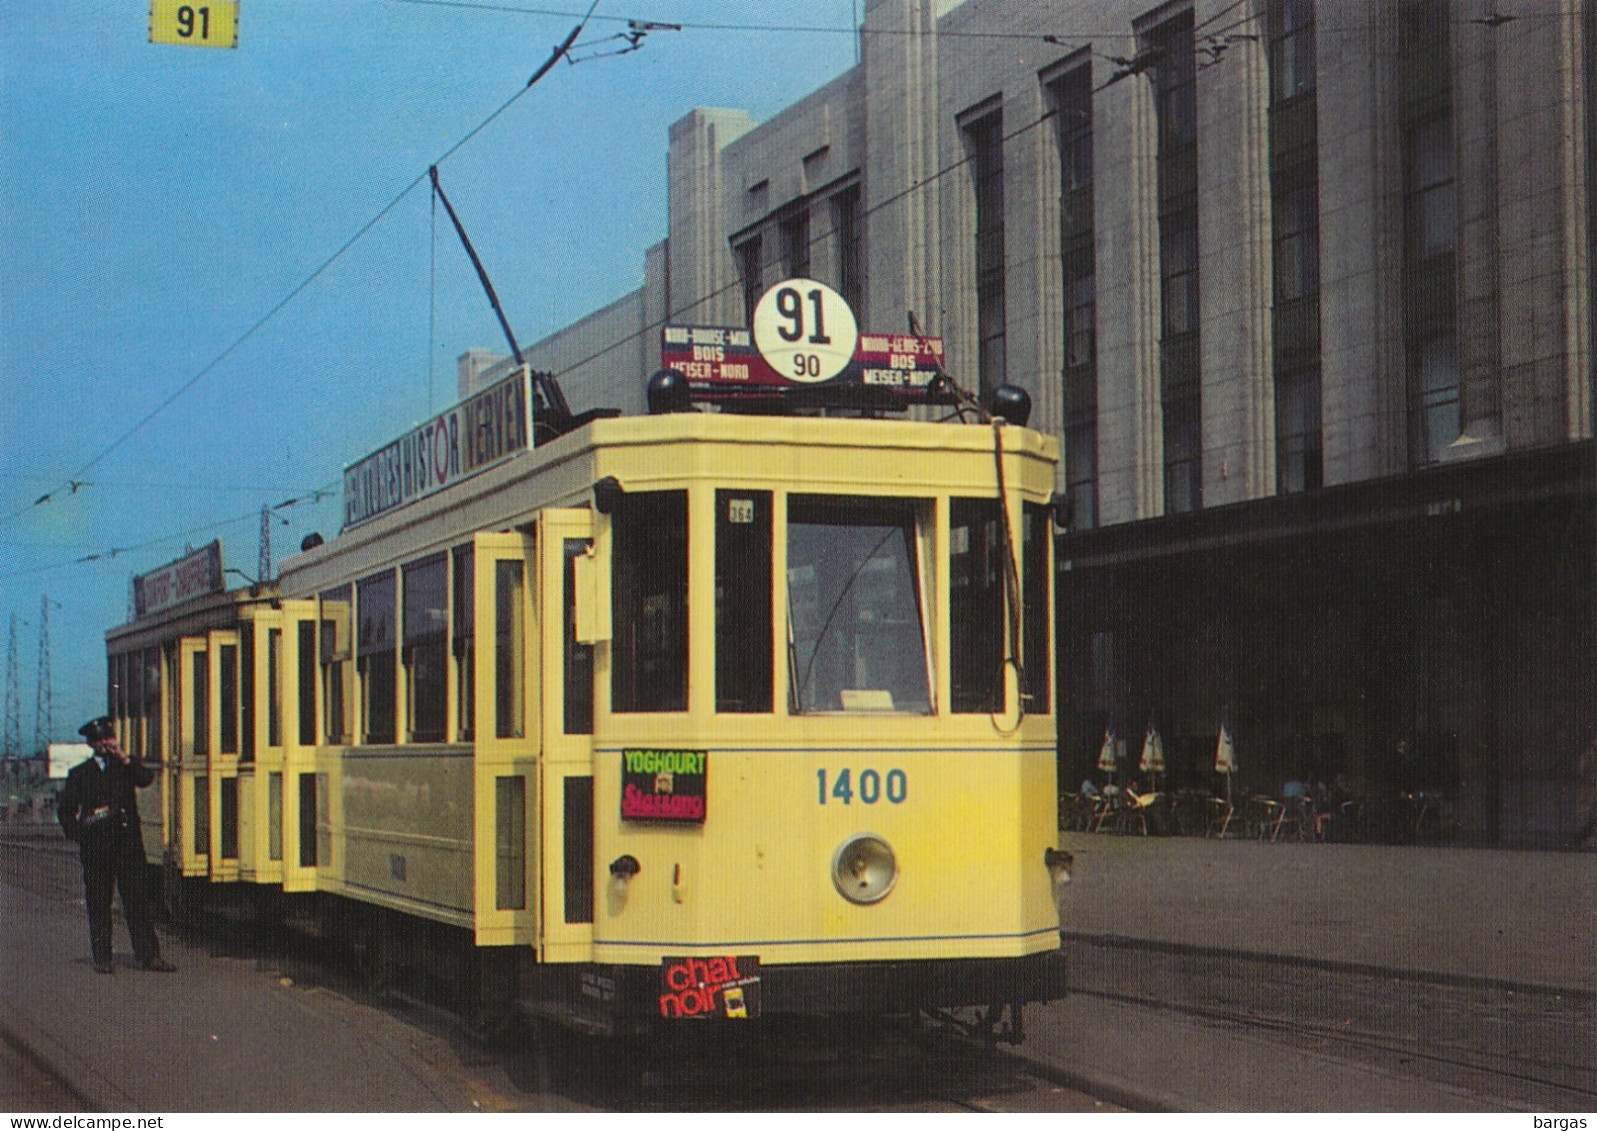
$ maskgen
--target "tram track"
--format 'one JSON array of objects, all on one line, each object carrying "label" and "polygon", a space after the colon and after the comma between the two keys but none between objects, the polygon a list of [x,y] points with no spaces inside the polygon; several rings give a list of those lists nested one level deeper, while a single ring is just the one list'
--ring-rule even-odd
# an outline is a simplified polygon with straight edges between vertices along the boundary
[{"label": "tram track", "polygon": [[1590,995],[1543,988],[1438,982],[1255,957],[1066,940],[1073,971],[1074,993],[1190,1020],[1196,1025],[1228,1027],[1291,1045],[1308,1053],[1399,1075],[1425,1078],[1481,1096],[1511,1097],[1544,1110],[1589,1109],[1597,1098],[1597,1037],[1592,1024],[1597,1008]]}]

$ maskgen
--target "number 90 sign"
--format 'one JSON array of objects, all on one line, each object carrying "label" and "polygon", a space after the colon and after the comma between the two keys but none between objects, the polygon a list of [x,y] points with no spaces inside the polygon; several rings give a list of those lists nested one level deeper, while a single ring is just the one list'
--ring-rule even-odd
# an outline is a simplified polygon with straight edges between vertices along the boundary
[{"label": "number 90 sign", "polygon": [[835,290],[809,279],[791,279],[778,284],[763,295],[755,309],[753,319],[754,342],[764,360],[780,375],[799,383],[818,383],[837,377],[854,357],[858,333],[856,320],[846,301]]}]

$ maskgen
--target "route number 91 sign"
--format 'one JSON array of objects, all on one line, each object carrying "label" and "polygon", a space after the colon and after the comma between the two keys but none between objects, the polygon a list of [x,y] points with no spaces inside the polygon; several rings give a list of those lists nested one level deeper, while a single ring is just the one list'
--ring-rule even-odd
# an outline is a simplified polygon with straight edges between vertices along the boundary
[{"label": "route number 91 sign", "polygon": [[858,339],[857,321],[847,302],[832,288],[810,279],[789,279],[767,290],[755,308],[753,318],[754,343],[762,358],[779,374],[795,382],[812,384],[831,380],[843,372],[853,359]]}]

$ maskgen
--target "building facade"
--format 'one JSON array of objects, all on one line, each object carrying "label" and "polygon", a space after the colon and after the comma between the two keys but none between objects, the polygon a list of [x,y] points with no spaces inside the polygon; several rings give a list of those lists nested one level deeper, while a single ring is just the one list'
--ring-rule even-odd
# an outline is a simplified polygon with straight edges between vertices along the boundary
[{"label": "building facade", "polygon": [[1593,735],[1597,452],[1593,442],[1592,145],[1597,6],[1588,0],[1500,6],[1481,0],[1071,0],[867,0],[857,67],[762,124],[733,109],[693,109],[669,133],[669,238],[647,252],[643,287],[529,350],[533,365],[557,371],[574,406],[643,411],[643,378],[658,362],[661,324],[744,325],[761,290],[785,277],[817,277],[850,299],[862,329],[901,332],[911,317],[946,341],[949,371],[969,388],[1018,383],[1033,394],[1033,424],[1062,437],[1070,524],[1059,538],[1061,781],[1088,773],[1107,727],[1130,737],[1159,726],[1175,785],[1211,786],[1216,732],[1225,718],[1237,741],[1241,788],[1275,794],[1289,777],[1317,780],[1367,798],[1365,835],[1545,847],[1566,843],[1589,816],[1577,811],[1576,754]]}]

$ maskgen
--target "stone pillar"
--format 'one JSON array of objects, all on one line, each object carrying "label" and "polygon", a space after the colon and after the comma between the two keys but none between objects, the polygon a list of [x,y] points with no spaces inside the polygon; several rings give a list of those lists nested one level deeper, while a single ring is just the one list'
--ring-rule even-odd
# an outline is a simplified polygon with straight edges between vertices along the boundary
[{"label": "stone pillar", "polygon": [[1154,100],[1148,79],[1133,75],[1106,87],[1096,97],[1095,118],[1101,106],[1102,120],[1115,125],[1095,133],[1095,229],[1097,269],[1099,520],[1104,525],[1157,516],[1163,511],[1162,417],[1159,354],[1161,308],[1157,208],[1157,136]]},{"label": "stone pillar", "polygon": [[752,128],[753,122],[744,110],[696,109],[671,126],[667,164],[669,204],[668,271],[669,317],[671,321],[713,325],[741,325],[744,320],[742,300],[725,226],[722,149]]},{"label": "stone pillar", "polygon": [[1407,468],[1405,361],[1402,340],[1402,173],[1396,69],[1397,38],[1394,9],[1388,2],[1334,8],[1338,36],[1319,36],[1317,57],[1320,212],[1322,416],[1326,486],[1397,474]]},{"label": "stone pillar", "polygon": [[867,306],[873,330],[898,332],[906,329],[906,311],[914,310],[929,334],[944,333],[940,296],[938,190],[917,187],[934,183],[939,168],[937,3],[933,0],[868,0],[864,20],[865,33],[861,48],[865,74],[866,146],[864,201],[869,258],[866,274]]},{"label": "stone pillar", "polygon": [[1211,66],[1200,66],[1197,77],[1199,136],[1199,228],[1202,370],[1203,497],[1206,508],[1275,494],[1275,406],[1272,347],[1272,298],[1271,189],[1269,175],[1269,83],[1262,21],[1251,20],[1240,26]]}]

